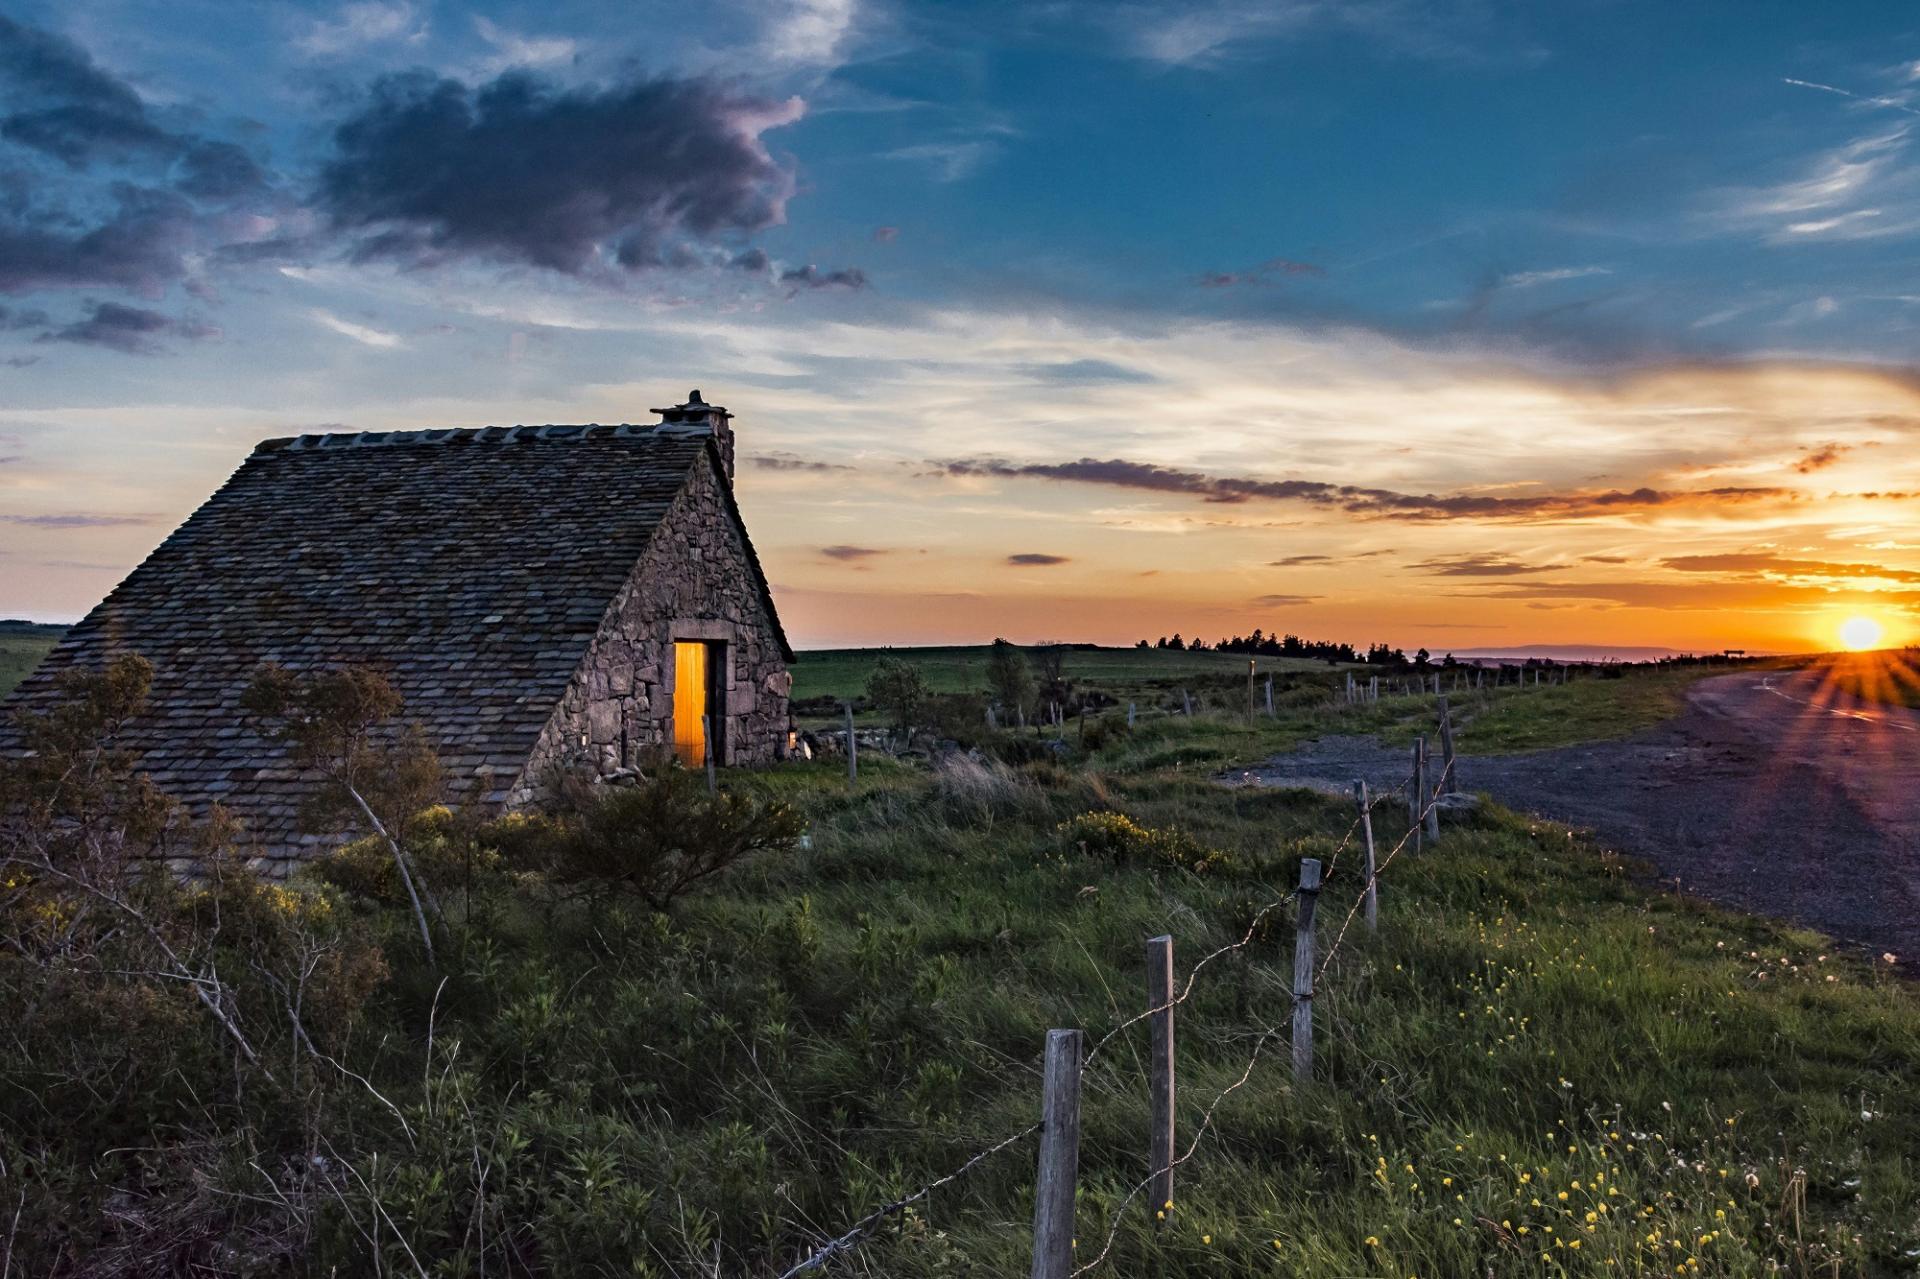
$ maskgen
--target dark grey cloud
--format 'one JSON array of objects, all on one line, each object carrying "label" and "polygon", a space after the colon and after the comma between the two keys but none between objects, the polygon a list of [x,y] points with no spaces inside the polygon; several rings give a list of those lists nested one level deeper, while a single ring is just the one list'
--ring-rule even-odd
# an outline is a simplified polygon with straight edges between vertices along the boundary
[{"label": "dark grey cloud", "polygon": [[1032,567],[1044,567],[1061,565],[1069,562],[1069,557],[1045,553],[1030,552],[1011,554],[1006,557],[1006,563],[1011,566]]},{"label": "dark grey cloud", "polygon": [[0,117],[0,137],[52,157],[74,169],[103,156],[123,157],[137,151],[172,155],[180,145],[177,137],[154,123],[141,99],[130,87],[96,65],[86,51],[60,35],[24,25],[0,16],[0,102],[5,102],[5,114]]},{"label": "dark grey cloud", "polygon": [[0,514],[0,522],[24,526],[62,529],[92,527],[113,527],[147,525],[155,522],[156,517],[151,515],[129,515],[81,512],[75,513],[28,515]]},{"label": "dark grey cloud", "polygon": [[1070,384],[1113,383],[1151,383],[1159,380],[1155,375],[1119,364],[1092,358],[1054,363],[1022,365],[1019,371],[1030,377],[1046,381]]},{"label": "dark grey cloud", "polygon": [[1032,478],[1193,496],[1209,502],[1235,504],[1255,500],[1293,502],[1345,511],[1366,518],[1411,520],[1483,519],[1496,520],[1555,519],[1661,507],[1736,505],[1770,499],[1791,499],[1794,492],[1778,488],[1734,487],[1684,491],[1662,491],[1649,488],[1505,497],[1470,494],[1414,494],[1322,481],[1221,477],[1154,464],[1115,459],[1084,458],[1065,463],[1016,463],[994,457],[933,462],[936,474],[960,477]]},{"label": "dark grey cloud", "polygon": [[1337,556],[1322,554],[1300,554],[1284,557],[1268,562],[1269,567],[1299,567],[1341,563],[1356,560],[1370,559],[1392,554],[1392,548],[1380,548],[1371,550],[1353,552]]},{"label": "dark grey cloud", "polygon": [[1252,602],[1255,606],[1270,607],[1288,607],[1309,604],[1322,597],[1291,594],[1266,594],[1254,598]]},{"label": "dark grey cloud", "polygon": [[196,213],[188,202],[174,193],[120,183],[116,188],[117,210],[95,226],[75,230],[56,217],[0,220],[0,294],[54,288],[115,287],[151,297],[186,271],[185,256],[194,242]]},{"label": "dark grey cloud", "polygon": [[130,354],[156,354],[164,351],[163,338],[195,340],[218,336],[219,329],[197,322],[175,318],[153,311],[112,302],[102,302],[94,305],[89,315],[68,325],[44,333],[38,340],[100,346]]},{"label": "dark grey cloud", "polygon": [[357,256],[422,264],[459,256],[480,257],[578,274],[612,263],[629,270],[664,264],[678,243],[720,241],[781,223],[794,178],[761,144],[760,133],[798,118],[802,104],[758,97],[706,79],[660,79],[605,89],[556,89],[517,73],[476,88],[418,71],[381,80],[366,103],[334,130],[334,155],[320,173],[317,201],[337,230],[354,237]]},{"label": "dark grey cloud", "polygon": [[855,562],[865,559],[888,554],[888,549],[841,544],[821,548],[820,553],[824,557],[843,562]]},{"label": "dark grey cloud", "polygon": [[781,283],[809,289],[832,288],[863,289],[868,283],[865,273],[858,268],[846,268],[825,272],[812,264],[783,271],[779,278]]},{"label": "dark grey cloud", "polygon": [[1280,277],[1322,276],[1326,273],[1323,268],[1315,264],[1282,258],[1274,258],[1248,269],[1228,272],[1206,272],[1197,279],[1203,287],[1220,288],[1269,283]]},{"label": "dark grey cloud", "polygon": [[1417,562],[1410,566],[1429,575],[1460,577],[1501,577],[1534,574],[1552,571],[1557,566],[1529,564],[1501,554],[1485,554],[1448,558],[1435,558]]},{"label": "dark grey cloud", "polygon": [[103,164],[146,166],[187,194],[203,199],[226,200],[264,189],[268,176],[246,150],[231,142],[169,128],[158,119],[133,88],[96,64],[86,50],[60,34],[20,24],[0,15],[0,139],[51,158],[75,172]]},{"label": "dark grey cloud", "polygon": [[806,472],[818,472],[852,471],[853,467],[843,464],[805,458],[789,453],[766,453],[748,456],[745,460],[756,468],[779,471]]},{"label": "dark grey cloud", "polygon": [[[249,152],[238,144],[170,126],[126,83],[96,63],[85,49],[63,36],[0,16],[0,294],[57,289],[109,289],[152,298],[186,277],[195,252],[216,248],[233,233],[221,220],[251,211],[269,197],[270,177]],[[132,314],[108,311],[42,334],[47,339],[90,343],[124,351],[153,351],[151,333],[203,336],[200,326],[174,321],[142,331]]]}]

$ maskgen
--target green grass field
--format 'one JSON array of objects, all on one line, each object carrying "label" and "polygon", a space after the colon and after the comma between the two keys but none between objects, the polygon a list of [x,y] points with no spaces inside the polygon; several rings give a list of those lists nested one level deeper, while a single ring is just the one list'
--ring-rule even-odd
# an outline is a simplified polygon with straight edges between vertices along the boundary
[{"label": "green grass field", "polygon": [[[1155,717],[1088,750],[1020,765],[957,758],[935,767],[872,756],[852,785],[832,760],[723,775],[726,788],[789,800],[806,817],[806,846],[746,863],[661,913],[614,894],[553,897],[523,874],[441,882],[441,968],[426,966],[401,897],[332,889],[324,913],[378,936],[385,958],[353,1030],[331,1046],[343,1070],[318,1137],[257,1082],[244,1089],[222,1035],[176,985],[84,1005],[66,1057],[9,1062],[0,1095],[0,1202],[22,1205],[22,1273],[50,1272],[128,1219],[98,1205],[139,1202],[148,1217],[253,1240],[299,1238],[299,1273],[777,1275],[824,1240],[1036,1121],[1040,1048],[1050,1027],[1083,1028],[1094,1041],[1144,1006],[1142,942],[1173,935],[1177,983],[1195,982],[1177,1014],[1179,1167],[1171,1207],[1127,1199],[1146,1171],[1146,1027],[1119,1033],[1084,1073],[1076,1252],[1101,1278],[1212,1279],[1911,1276],[1920,1249],[1920,994],[1881,959],[1841,953],[1820,937],[1660,892],[1636,867],[1566,828],[1487,808],[1413,856],[1400,803],[1383,795],[1374,826],[1384,863],[1378,934],[1357,920],[1361,857],[1347,803],[1307,792],[1214,785],[1213,770],[1323,721],[1398,731],[1425,699],[1328,712],[1304,689],[1287,725],[1223,712]],[[897,1213],[821,1274],[976,1279],[1026,1272],[1036,1147],[1028,1135]],[[1324,862],[1313,1077],[1296,1081],[1288,1064],[1294,908],[1263,910],[1294,886],[1302,856]],[[1672,688],[1507,690],[1484,711],[1495,725],[1580,714],[1608,731],[1652,713]],[[302,1187],[321,1137],[326,1169],[356,1169],[292,1216],[278,1186]],[[131,1056],[100,1017],[135,1013],[164,1028]],[[49,1007],[21,969],[18,1017]],[[1197,973],[1199,957],[1246,938]]]},{"label": "green grass field", "polygon": [[36,627],[30,630],[0,630],[0,697],[4,697],[33,670],[58,640],[62,627]]},{"label": "green grass field", "polygon": [[[1138,731],[1115,748],[1100,748],[1101,762],[1126,766],[1169,764],[1229,766],[1250,763],[1325,733],[1376,734],[1393,745],[1409,745],[1416,734],[1434,732],[1435,701],[1431,695],[1384,695],[1379,703],[1346,705],[1341,697],[1347,670],[1364,682],[1370,673],[1365,666],[1331,666],[1324,662],[1262,658],[1255,660],[1255,714],[1249,717],[1246,655],[1127,649],[1074,649],[1063,655],[1063,675],[1075,687],[1105,696],[1109,704],[1089,721],[1124,722],[1127,703],[1135,703]],[[1693,681],[1727,671],[1723,666],[1632,668],[1607,679],[1585,671],[1565,685],[1552,684],[1455,689],[1453,672],[1442,673],[1462,754],[1502,754],[1628,736],[1677,714]],[[856,699],[857,723],[872,727],[885,717],[859,702],[868,673],[882,656],[894,656],[918,668],[934,692],[950,696],[985,694],[985,646],[947,648],[869,649],[802,653],[793,668],[799,722],[820,732],[840,724],[839,710],[814,699]],[[1275,716],[1265,715],[1264,680],[1275,675]],[[1182,692],[1192,697],[1197,712],[1191,720],[1182,713]],[[1068,741],[1079,742],[1078,720],[1068,724]],[[984,718],[984,705],[969,711]]]},{"label": "green grass field", "polygon": [[[758,778],[811,815],[811,848],[754,865],[678,911],[495,909],[445,986],[415,970],[397,911],[389,945],[399,975],[357,1063],[415,1122],[413,1141],[367,1120],[387,1180],[380,1199],[415,1253],[472,1274],[476,1211],[549,1274],[609,1272],[775,1274],[815,1243],[1035,1121],[1038,1055],[1048,1027],[1084,1027],[1091,1041],[1142,1006],[1141,942],[1170,932],[1182,984],[1197,956],[1241,937],[1311,855],[1331,867],[1320,908],[1322,950],[1346,937],[1315,993],[1316,1073],[1303,1084],[1288,1069],[1292,911],[1265,916],[1250,946],[1205,968],[1178,1015],[1179,1145],[1199,1139],[1167,1209],[1125,1199],[1145,1170],[1145,1027],[1117,1037],[1085,1075],[1077,1230],[1083,1259],[1116,1238],[1100,1276],[1521,1276],[1911,1274],[1920,1200],[1920,999],[1881,964],[1838,954],[1823,940],[1642,887],[1632,867],[1562,828],[1492,810],[1385,868],[1379,935],[1353,920],[1359,862],[1345,804],[1294,791],[1224,791],[1181,767],[927,771],[877,760],[852,790],[830,765],[791,767]],[[1029,1137],[880,1225],[839,1273],[960,1279],[1025,1271],[1035,1152]],[[1061,826],[1088,812],[1124,814],[1137,834],[1091,850]],[[450,1083],[420,1070],[428,1023],[464,1064]],[[1175,832],[1224,856],[1201,875],[1180,868]],[[1389,801],[1375,823],[1383,852],[1399,843],[1406,823]],[[336,1231],[330,1262],[366,1264],[354,1236]],[[471,1158],[500,1134],[510,1155]]]},{"label": "green grass field", "polygon": [[[895,656],[919,668],[933,691],[943,693],[979,692],[984,688],[988,646],[968,646],[813,650],[800,652],[793,667],[795,699],[856,697],[863,691],[868,673],[881,656]],[[1181,680],[1245,680],[1249,658],[1240,654],[1125,648],[1069,648],[1063,659],[1067,674],[1119,697],[1129,691],[1164,690],[1176,687]],[[1321,661],[1263,657],[1256,659],[1258,674],[1326,672],[1334,668]]]}]

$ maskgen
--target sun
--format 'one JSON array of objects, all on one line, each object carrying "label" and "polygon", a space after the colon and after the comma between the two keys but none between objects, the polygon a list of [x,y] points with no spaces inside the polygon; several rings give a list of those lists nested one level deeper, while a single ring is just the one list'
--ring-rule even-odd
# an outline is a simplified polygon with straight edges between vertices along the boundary
[{"label": "sun", "polygon": [[1843,621],[1839,628],[1839,637],[1843,648],[1852,651],[1872,650],[1880,645],[1884,637],[1884,628],[1877,620],[1863,616],[1852,616]]}]

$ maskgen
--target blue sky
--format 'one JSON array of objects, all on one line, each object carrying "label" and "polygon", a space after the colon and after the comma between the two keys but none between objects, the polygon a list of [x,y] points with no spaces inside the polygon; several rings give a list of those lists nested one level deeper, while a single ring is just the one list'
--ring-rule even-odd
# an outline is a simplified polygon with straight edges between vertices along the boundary
[{"label": "blue sky", "polygon": [[1457,648],[1541,640],[1803,647],[1856,611],[1910,635],[1916,604],[1913,342],[1920,305],[1920,22],[1898,4],[920,4],[841,0],[770,4],[92,3],[0,5],[0,612],[63,619],[83,613],[266,436],[303,430],[638,418],[696,384],[741,415],[742,499],[801,642],[1080,637],[1266,629]]}]

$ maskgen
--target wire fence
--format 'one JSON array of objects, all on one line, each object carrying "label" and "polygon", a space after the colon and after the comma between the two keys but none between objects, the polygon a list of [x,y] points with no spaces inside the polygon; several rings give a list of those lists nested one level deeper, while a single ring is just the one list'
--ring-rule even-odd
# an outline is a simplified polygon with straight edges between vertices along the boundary
[{"label": "wire fence", "polygon": [[[1395,786],[1356,803],[1357,814],[1327,860],[1328,881],[1342,854],[1364,830],[1368,868],[1332,942],[1316,966],[1313,962],[1313,903],[1322,885],[1320,861],[1304,858],[1301,886],[1259,905],[1239,938],[1202,955],[1191,967],[1179,991],[1115,1023],[1079,1058],[1079,1032],[1072,1032],[1076,1063],[1071,1078],[1070,1112],[1060,1111],[1061,1098],[1043,1097],[1043,1114],[1069,1113],[1076,1154],[1069,1155],[1066,1195],[1047,1197],[1046,1186],[1058,1180],[1059,1168],[1049,1170],[1045,1161],[1059,1154],[1043,1147],[1036,1193],[1036,1238],[1035,1279],[1072,1279],[1101,1267],[1108,1261],[1133,1206],[1154,1184],[1191,1160],[1215,1128],[1215,1114],[1224,1101],[1249,1082],[1272,1046],[1291,1030],[1296,1071],[1311,1057],[1311,1000],[1344,946],[1354,920],[1364,912],[1373,924],[1372,901],[1382,874],[1408,846],[1418,846],[1431,826],[1454,773],[1444,697],[1439,705],[1448,755],[1437,777],[1429,778],[1422,738],[1411,773]],[[1261,1025],[1242,1071],[1209,1100],[1185,1148],[1175,1157],[1169,1141],[1165,1160],[1132,1185],[1112,1209],[1106,1237],[1096,1255],[1077,1265],[1041,1256],[1042,1216],[1064,1212],[1066,1237],[1071,1238],[1073,1159],[1077,1158],[1079,1083],[1098,1056],[1129,1029],[1160,1019],[1171,1052],[1172,1012],[1193,997],[1203,971],[1220,959],[1253,946],[1268,919],[1295,904],[1301,907],[1296,937],[1293,1015],[1290,1021]],[[796,1279],[859,1247],[883,1221],[969,1174],[994,1156],[1048,1129],[1046,1118],[975,1151],[951,1171],[879,1207],[781,1273],[778,1279]],[[1390,804],[1395,808],[1406,799],[1409,828],[1382,857],[1374,850],[1371,821],[1374,811]],[[1170,1134],[1172,1123],[1173,1087],[1170,1068],[1156,1104]],[[1356,795],[1365,795],[1363,784],[1355,782]],[[1301,1056],[1304,1025],[1307,1055]]]}]

